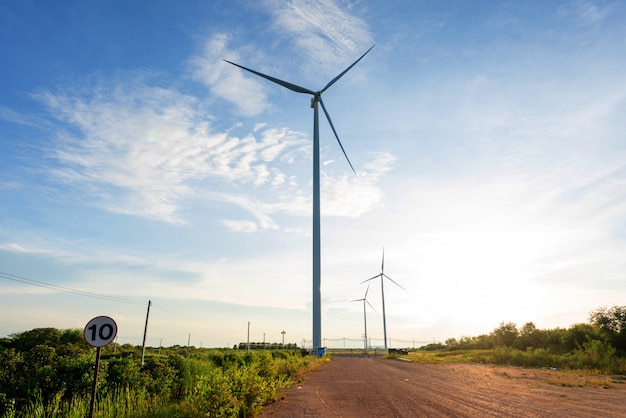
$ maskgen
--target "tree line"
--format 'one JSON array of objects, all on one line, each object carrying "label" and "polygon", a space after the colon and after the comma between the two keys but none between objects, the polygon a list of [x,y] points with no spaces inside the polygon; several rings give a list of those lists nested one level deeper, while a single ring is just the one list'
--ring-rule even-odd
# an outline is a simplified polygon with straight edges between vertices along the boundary
[{"label": "tree line", "polygon": [[574,324],[568,328],[538,329],[533,322],[525,323],[520,329],[514,322],[503,322],[490,333],[472,337],[449,338],[443,343],[435,343],[422,347],[423,350],[437,350],[486,349],[507,347],[525,351],[529,349],[546,349],[558,354],[564,354],[582,348],[586,344],[596,341],[614,349],[616,355],[626,357],[626,306],[614,306],[610,307],[602,307],[589,313],[589,323]]}]

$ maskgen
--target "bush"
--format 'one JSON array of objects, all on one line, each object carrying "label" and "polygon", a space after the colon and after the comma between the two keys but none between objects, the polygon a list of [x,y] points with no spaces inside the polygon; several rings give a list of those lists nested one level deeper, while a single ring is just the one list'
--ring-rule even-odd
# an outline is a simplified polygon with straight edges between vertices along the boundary
[{"label": "bush", "polygon": [[184,405],[196,416],[219,417],[229,417],[238,416],[240,408],[239,401],[232,392],[230,383],[224,375],[221,369],[215,368],[210,373],[200,376],[189,397]]},{"label": "bush", "polygon": [[128,357],[118,358],[110,359],[105,362],[101,362],[101,367],[103,363],[107,363],[106,390],[112,393],[115,393],[125,389],[130,389],[139,390],[143,385],[143,376],[137,363]]},{"label": "bush", "polygon": [[149,358],[145,360],[142,370],[147,391],[150,395],[165,398],[169,398],[175,383],[176,375],[176,371],[165,358]]},{"label": "bush", "polygon": [[616,349],[609,344],[598,340],[591,340],[591,341],[584,343],[582,348],[575,351],[575,357],[580,359],[583,365],[588,368],[601,370],[607,372],[612,370],[614,366],[614,361]]}]

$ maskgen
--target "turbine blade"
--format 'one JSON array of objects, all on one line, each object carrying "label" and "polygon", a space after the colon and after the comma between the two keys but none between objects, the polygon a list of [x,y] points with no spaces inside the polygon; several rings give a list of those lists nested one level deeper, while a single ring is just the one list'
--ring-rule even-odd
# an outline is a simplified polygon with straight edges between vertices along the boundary
[{"label": "turbine blade", "polygon": [[382,274],[377,274],[377,275],[369,279],[367,279],[361,282],[361,284],[362,284],[369,281],[373,280],[380,277],[381,275]]},{"label": "turbine blade", "polygon": [[381,268],[381,272],[384,272],[384,248],[383,246],[382,259]]},{"label": "turbine blade", "polygon": [[315,95],[315,92],[310,90],[282,80],[276,78],[245,67],[240,65],[224,59],[224,61],[245,70],[257,75],[291,90],[295,92]]},{"label": "turbine blade", "polygon": [[362,298],[361,299],[351,300],[350,302],[364,301],[366,299]]},{"label": "turbine blade", "polygon": [[363,55],[336,77],[332,80],[320,91],[320,95],[326,91],[329,88],[337,81],[355,65],[368,53],[372,50],[371,49],[376,45],[372,45]]},{"label": "turbine blade", "polygon": [[384,276],[385,277],[395,284],[402,289],[406,291],[406,289],[400,285],[388,276],[385,273]]},{"label": "turbine blade", "polygon": [[373,312],[377,312],[375,308],[373,307],[369,301],[365,300],[365,301],[372,309],[373,310],[375,311]]},{"label": "turbine blade", "polygon": [[353,172],[354,172],[355,175],[356,173],[346,153],[335,129],[331,119],[327,110],[320,96],[319,101],[326,116],[328,121],[341,149]]},{"label": "turbine blade", "polygon": [[368,284],[368,286],[366,290],[365,295],[363,299],[366,300],[369,290],[371,283],[370,281]]}]

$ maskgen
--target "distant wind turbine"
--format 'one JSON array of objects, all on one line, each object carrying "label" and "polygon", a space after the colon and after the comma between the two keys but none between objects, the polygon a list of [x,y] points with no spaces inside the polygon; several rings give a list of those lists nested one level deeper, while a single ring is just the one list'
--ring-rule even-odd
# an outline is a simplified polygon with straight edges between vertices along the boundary
[{"label": "distant wind turbine", "polygon": [[364,57],[374,46],[372,46],[356,61],[328,83],[325,87],[318,91],[314,91],[264,74],[224,59],[224,61],[282,86],[295,92],[312,95],[311,106],[314,110],[314,129],[313,135],[314,139],[313,176],[313,290],[313,348],[318,355],[322,353],[321,336],[321,248],[320,243],[321,239],[320,226],[320,167],[319,144],[319,120],[318,103],[321,105],[331,128],[347,161],[354,173],[355,171],[341,143],[321,96],[327,90]]},{"label": "distant wind turbine", "polygon": [[364,283],[373,280],[380,277],[381,283],[382,304],[383,312],[384,341],[384,345],[385,349],[388,349],[387,342],[386,316],[385,306],[384,287],[384,278],[386,278],[395,284],[402,289],[407,290],[400,285],[384,273],[384,247],[383,249],[382,261],[381,268],[381,272],[375,276],[360,283]]},{"label": "distant wind turbine", "polygon": [[351,301],[352,302],[363,301],[364,321],[364,348],[367,352],[368,346],[367,324],[366,308],[366,304],[370,305],[371,308],[375,311],[374,307],[373,307],[367,299],[367,296],[370,286],[371,283],[368,283],[368,284],[364,297],[360,299],[356,299]]}]

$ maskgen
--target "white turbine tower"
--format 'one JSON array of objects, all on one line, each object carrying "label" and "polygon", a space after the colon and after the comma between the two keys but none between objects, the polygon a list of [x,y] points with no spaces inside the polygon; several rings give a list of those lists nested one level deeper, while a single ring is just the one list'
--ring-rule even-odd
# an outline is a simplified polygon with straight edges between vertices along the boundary
[{"label": "white turbine tower", "polygon": [[395,284],[402,289],[407,290],[400,285],[384,273],[384,247],[383,250],[381,269],[381,272],[375,276],[360,283],[364,283],[380,277],[381,283],[382,304],[383,314],[384,339],[384,347],[386,351],[388,349],[387,340],[386,317],[385,305],[384,288],[384,278],[386,278]]},{"label": "white turbine tower", "polygon": [[311,106],[314,110],[314,118],[313,137],[314,141],[313,172],[313,286],[312,296],[313,303],[313,348],[318,355],[322,354],[321,335],[321,248],[320,243],[321,239],[320,226],[320,168],[319,145],[319,120],[318,103],[321,105],[331,128],[353,172],[354,169],[340,141],[334,126],[321,98],[322,94],[344,75],[366,55],[374,46],[372,46],[358,59],[319,91],[315,91],[275,78],[226,60],[229,63],[282,86],[295,92],[312,95]]},{"label": "white turbine tower", "polygon": [[370,305],[371,308],[375,311],[374,307],[373,307],[367,299],[367,295],[369,291],[370,285],[372,283],[368,283],[368,284],[364,297],[360,299],[356,299],[351,301],[352,302],[363,301],[364,323],[364,348],[367,352],[368,346],[367,324],[366,308],[366,304]]}]

